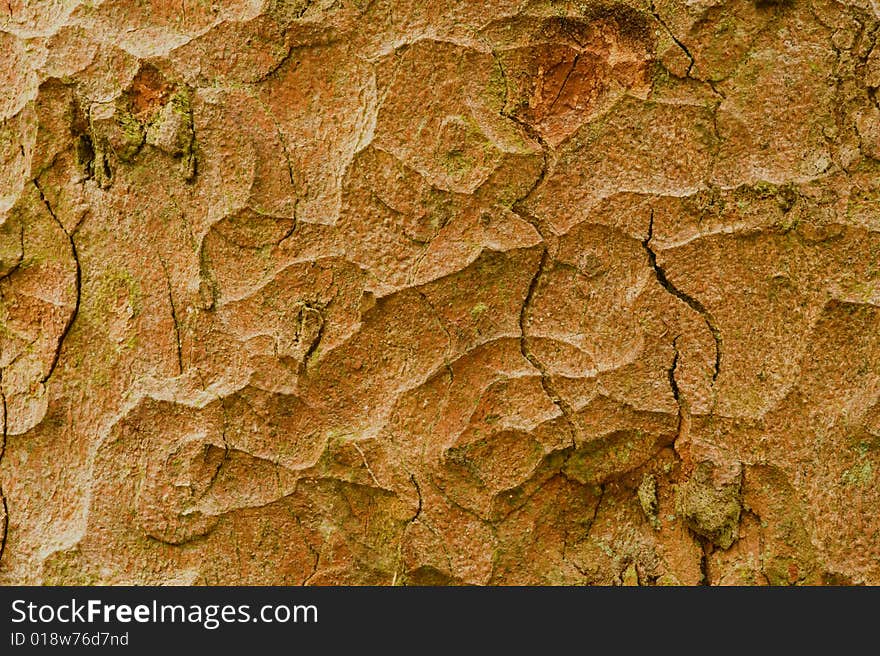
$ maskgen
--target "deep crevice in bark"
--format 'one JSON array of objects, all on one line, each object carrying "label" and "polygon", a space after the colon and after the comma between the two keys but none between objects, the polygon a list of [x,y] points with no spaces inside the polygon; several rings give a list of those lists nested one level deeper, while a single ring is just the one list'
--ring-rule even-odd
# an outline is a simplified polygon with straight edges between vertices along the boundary
[{"label": "deep crevice in bark", "polygon": [[74,308],[67,321],[57,342],[53,358],[46,374],[41,378],[40,383],[45,384],[49,379],[57,366],[65,339],[78,315],[80,305],[82,272],[73,234],[66,229],[64,225],[56,215],[50,203],[44,193],[39,181],[35,178],[32,182],[37,190],[41,199],[50,215],[67,238],[75,265],[75,303]]},{"label": "deep crevice in bark", "polygon": [[712,377],[713,385],[720,373],[722,361],[722,336],[713,316],[699,300],[680,290],[668,279],[665,269],[658,264],[656,252],[652,249],[651,244],[653,237],[654,213],[652,208],[647,237],[642,241],[642,245],[648,256],[650,264],[660,285],[671,294],[687,305],[702,317],[713,337],[715,344],[715,357]]}]

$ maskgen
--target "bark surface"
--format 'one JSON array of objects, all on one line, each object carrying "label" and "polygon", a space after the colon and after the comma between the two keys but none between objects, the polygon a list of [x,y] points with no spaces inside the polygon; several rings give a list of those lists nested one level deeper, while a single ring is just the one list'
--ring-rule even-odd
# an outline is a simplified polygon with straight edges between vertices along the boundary
[{"label": "bark surface", "polygon": [[2,0],[0,9],[0,584],[880,584],[880,6],[872,0],[664,0],[646,1],[458,0]]}]

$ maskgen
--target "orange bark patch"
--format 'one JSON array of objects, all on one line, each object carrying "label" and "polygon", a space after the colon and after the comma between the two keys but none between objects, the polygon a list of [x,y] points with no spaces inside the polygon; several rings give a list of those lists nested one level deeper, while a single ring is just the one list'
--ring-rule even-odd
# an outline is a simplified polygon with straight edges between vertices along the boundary
[{"label": "orange bark patch", "polygon": [[173,87],[156,68],[150,65],[144,65],[133,80],[129,92],[132,110],[139,118],[152,115],[156,110],[165,104],[173,91]]}]

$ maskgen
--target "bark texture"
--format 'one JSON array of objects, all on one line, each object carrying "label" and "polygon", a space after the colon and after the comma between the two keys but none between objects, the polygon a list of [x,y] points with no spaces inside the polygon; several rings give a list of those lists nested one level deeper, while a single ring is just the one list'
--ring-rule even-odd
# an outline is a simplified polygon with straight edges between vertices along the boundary
[{"label": "bark texture", "polygon": [[873,0],[638,0],[568,2],[545,0],[2,0],[0,9],[0,582],[74,584],[880,584],[880,4]]}]

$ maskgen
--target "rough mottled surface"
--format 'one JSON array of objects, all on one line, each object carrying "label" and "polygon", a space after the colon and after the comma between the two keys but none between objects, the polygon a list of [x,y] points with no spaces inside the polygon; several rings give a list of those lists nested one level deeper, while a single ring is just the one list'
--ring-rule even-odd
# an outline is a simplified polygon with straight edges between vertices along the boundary
[{"label": "rough mottled surface", "polygon": [[0,7],[0,383],[3,435],[0,465],[0,582],[79,584],[708,584],[880,583],[880,6],[873,0],[624,0],[601,3],[540,0],[181,0],[6,0]]}]

